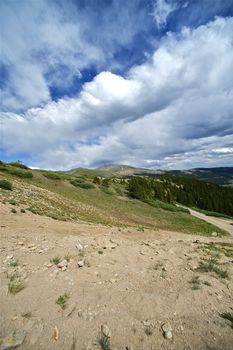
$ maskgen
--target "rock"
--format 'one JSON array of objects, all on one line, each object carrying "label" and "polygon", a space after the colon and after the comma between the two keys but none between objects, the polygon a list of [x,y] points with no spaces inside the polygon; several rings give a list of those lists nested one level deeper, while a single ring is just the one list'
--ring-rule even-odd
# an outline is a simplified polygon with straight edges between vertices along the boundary
[{"label": "rock", "polygon": [[218,233],[217,232],[213,232],[212,231],[211,236],[216,237],[218,236]]},{"label": "rock", "polygon": [[78,267],[83,267],[84,265],[84,260],[80,260],[77,264],[78,264]]},{"label": "rock", "polygon": [[23,246],[24,244],[24,242],[23,241],[19,241],[18,244],[18,245]]},{"label": "rock", "polygon": [[163,333],[165,334],[164,335],[165,339],[172,339],[172,332],[171,331],[167,331]]},{"label": "rock", "polygon": [[68,263],[67,264],[67,260],[63,259],[65,260],[63,260],[59,263],[57,265],[58,269],[59,268],[67,267]]},{"label": "rock", "polygon": [[8,260],[13,259],[13,255],[10,255],[5,258]]},{"label": "rock", "polygon": [[172,328],[170,324],[168,323],[164,323],[161,328],[162,328],[164,338],[168,339],[172,339]]},{"label": "rock", "polygon": [[108,281],[113,284],[116,282],[116,279],[112,278]]},{"label": "rock", "polygon": [[61,269],[62,271],[66,271],[67,269],[66,265],[65,267],[64,265]]},{"label": "rock", "polygon": [[28,248],[30,248],[34,247],[34,244],[28,244]]},{"label": "rock", "polygon": [[40,251],[39,249],[39,254],[44,253],[44,250],[42,248]]},{"label": "rock", "polygon": [[77,249],[81,251],[84,249],[82,245],[79,243],[77,243],[76,246]]},{"label": "rock", "polygon": [[22,332],[18,331],[20,332],[15,332],[9,335],[3,339],[1,345],[0,350],[8,350],[13,349],[23,344],[26,334],[25,332]]},{"label": "rock", "polygon": [[105,324],[103,325],[101,325],[101,332],[105,337],[110,338],[111,337],[111,333],[109,327]]},{"label": "rock", "polygon": [[46,263],[44,265],[48,268],[50,268],[54,265],[51,263]]}]

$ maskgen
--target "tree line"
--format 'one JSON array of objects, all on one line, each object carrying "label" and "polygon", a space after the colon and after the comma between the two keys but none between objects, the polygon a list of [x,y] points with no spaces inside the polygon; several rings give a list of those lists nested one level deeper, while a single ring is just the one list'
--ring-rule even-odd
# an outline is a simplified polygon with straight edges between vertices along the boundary
[{"label": "tree line", "polygon": [[161,175],[155,178],[151,178],[135,176],[130,178],[128,185],[128,193],[130,197],[144,201],[154,199],[158,199],[165,202],[171,203],[175,203],[177,202],[192,207],[196,207],[205,210],[217,212],[233,216],[233,189],[229,187],[225,187],[199,180],[177,176]]}]

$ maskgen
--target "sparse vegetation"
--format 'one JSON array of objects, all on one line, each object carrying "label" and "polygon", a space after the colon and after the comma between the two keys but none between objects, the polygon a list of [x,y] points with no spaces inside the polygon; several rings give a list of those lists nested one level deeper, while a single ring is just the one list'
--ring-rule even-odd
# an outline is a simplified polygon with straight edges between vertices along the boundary
[{"label": "sparse vegetation", "polygon": [[25,209],[21,208],[20,211],[21,213],[25,213],[26,212]]},{"label": "sparse vegetation", "polygon": [[229,277],[227,270],[225,270],[221,269],[218,265],[217,260],[213,259],[209,259],[211,260],[204,261],[200,261],[198,269],[201,272],[215,272],[220,278],[224,279]]},{"label": "sparse vegetation", "polygon": [[18,265],[18,260],[13,260],[10,262],[10,266],[13,267],[19,266]]},{"label": "sparse vegetation", "polygon": [[10,199],[9,202],[9,204],[14,205],[16,205],[16,201],[14,199]]},{"label": "sparse vegetation", "polygon": [[10,181],[3,179],[1,179],[0,182],[0,188],[7,190],[12,190],[12,183]]},{"label": "sparse vegetation", "polygon": [[60,297],[56,300],[56,304],[60,306],[62,310],[63,308],[63,311],[66,307],[67,302],[69,298],[69,294],[65,293],[63,295],[59,296]]},{"label": "sparse vegetation", "polygon": [[69,254],[65,255],[64,259],[68,262],[70,262],[71,258],[71,256],[72,255]]},{"label": "sparse vegetation", "polygon": [[56,256],[56,257],[53,258],[49,261],[52,263],[56,265],[57,265],[61,262],[61,258]]},{"label": "sparse vegetation", "polygon": [[191,285],[192,283],[192,288],[193,290],[197,290],[200,289],[201,281],[200,282],[200,277],[198,276],[194,276],[190,281]]},{"label": "sparse vegetation", "polygon": [[15,214],[17,213],[17,210],[14,208],[13,209],[12,207],[11,212]]},{"label": "sparse vegetation", "polygon": [[102,350],[110,350],[110,338],[106,336],[103,334],[102,333],[99,339],[99,345],[100,345]]},{"label": "sparse vegetation", "polygon": [[9,293],[10,293],[14,295],[16,294],[25,288],[25,283],[18,278],[13,276],[10,280],[8,284],[8,289]]}]

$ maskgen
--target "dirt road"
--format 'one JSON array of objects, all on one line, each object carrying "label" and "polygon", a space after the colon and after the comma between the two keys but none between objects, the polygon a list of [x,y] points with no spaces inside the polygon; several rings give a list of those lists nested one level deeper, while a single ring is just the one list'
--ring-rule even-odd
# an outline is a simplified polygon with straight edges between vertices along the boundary
[{"label": "dirt road", "polygon": [[233,236],[233,220],[231,220],[220,218],[208,216],[199,212],[189,209],[190,213],[194,216],[206,221],[228,232]]}]

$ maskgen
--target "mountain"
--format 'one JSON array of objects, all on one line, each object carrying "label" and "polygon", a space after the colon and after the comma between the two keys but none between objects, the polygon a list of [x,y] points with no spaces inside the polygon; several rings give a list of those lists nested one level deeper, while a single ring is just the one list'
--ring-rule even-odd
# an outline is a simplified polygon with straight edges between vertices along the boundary
[{"label": "mountain", "polygon": [[104,172],[108,176],[129,176],[138,175],[153,176],[165,174],[170,175],[182,176],[192,178],[203,180],[221,185],[233,186],[233,167],[226,167],[204,168],[197,168],[186,170],[172,170],[150,169],[133,167],[128,165],[114,164],[109,164],[98,168],[94,171]]}]

